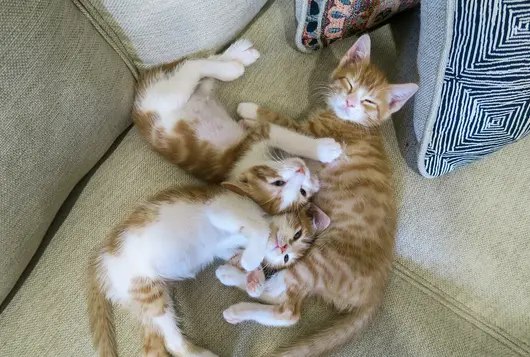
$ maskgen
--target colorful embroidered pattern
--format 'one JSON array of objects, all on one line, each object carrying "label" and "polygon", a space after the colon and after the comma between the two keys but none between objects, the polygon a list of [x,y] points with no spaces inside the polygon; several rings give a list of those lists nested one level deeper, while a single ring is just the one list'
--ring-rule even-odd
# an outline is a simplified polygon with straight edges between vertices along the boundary
[{"label": "colorful embroidered pattern", "polygon": [[299,30],[297,34],[297,43],[303,47],[306,51],[316,51],[338,39],[341,39],[366,30],[383,22],[397,13],[405,10],[419,4],[420,0],[307,0],[307,2],[302,10],[301,19],[299,19]]}]

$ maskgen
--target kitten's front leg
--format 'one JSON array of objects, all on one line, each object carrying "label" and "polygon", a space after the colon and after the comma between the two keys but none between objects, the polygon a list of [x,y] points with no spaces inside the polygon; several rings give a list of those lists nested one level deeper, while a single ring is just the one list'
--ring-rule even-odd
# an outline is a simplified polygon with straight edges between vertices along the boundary
[{"label": "kitten's front leg", "polygon": [[240,263],[243,269],[249,272],[259,267],[265,256],[266,248],[270,233],[270,228],[268,220],[262,216],[259,207],[243,205],[236,201],[232,205],[228,206],[222,201],[213,203],[207,213],[210,222],[216,227],[230,233],[245,237],[247,241],[246,245],[242,253]]},{"label": "kitten's front leg", "polygon": [[[295,129],[300,126],[290,119],[281,117],[279,114],[267,115],[269,112],[261,113],[266,110],[259,108],[255,103],[240,103],[238,107],[238,112],[243,118],[247,118],[243,125],[251,126],[253,122],[266,121],[270,123],[269,139],[267,143],[271,147],[277,148],[292,154],[325,163],[331,162],[338,158],[342,153],[341,145],[332,138],[322,138],[316,139],[289,129]],[[286,124],[287,128],[274,124],[276,123]]]}]

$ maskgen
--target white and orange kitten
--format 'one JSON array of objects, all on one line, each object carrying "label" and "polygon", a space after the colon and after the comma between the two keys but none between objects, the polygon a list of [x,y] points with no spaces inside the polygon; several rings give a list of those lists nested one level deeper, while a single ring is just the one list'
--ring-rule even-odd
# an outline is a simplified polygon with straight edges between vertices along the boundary
[{"label": "white and orange kitten", "polygon": [[295,157],[276,160],[270,151],[273,147],[292,154],[323,162],[331,162],[342,153],[341,147],[334,139],[326,138],[316,139],[275,126],[264,125],[246,131],[233,120],[213,96],[213,79],[229,82],[243,75],[245,67],[255,62],[260,55],[248,40],[239,40],[233,44],[222,54],[207,58],[189,59],[160,67],[145,74],[139,82],[133,113],[133,118],[140,133],[152,148],[171,162],[180,166],[198,178],[211,183],[222,184],[227,188],[243,195],[250,195],[269,214],[292,210],[307,203],[309,199],[319,189],[318,180],[312,176],[304,161]]},{"label": "white and orange kitten", "polygon": [[[212,353],[192,344],[180,331],[167,284],[172,281],[192,278],[216,258],[227,260],[241,252],[240,266],[247,271],[255,270],[265,258],[265,263],[278,267],[287,266],[303,255],[316,232],[326,228],[329,223],[329,217],[314,205],[308,204],[296,212],[277,215],[272,217],[266,216],[260,206],[250,199],[215,185],[171,188],[162,192],[139,206],[112,231],[106,244],[98,250],[89,267],[89,316],[95,345],[101,357],[117,356],[110,302],[123,306],[137,314],[145,331],[143,356],[165,356],[167,351],[174,356],[216,356]],[[285,251],[289,252],[291,259],[284,259]],[[251,283],[248,293],[253,294]],[[281,243],[281,252],[277,249]]]}]

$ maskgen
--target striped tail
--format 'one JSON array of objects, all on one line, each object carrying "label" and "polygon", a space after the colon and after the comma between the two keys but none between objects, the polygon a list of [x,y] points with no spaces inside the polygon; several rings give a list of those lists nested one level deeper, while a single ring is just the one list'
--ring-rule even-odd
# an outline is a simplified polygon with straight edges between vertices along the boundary
[{"label": "striped tail", "polygon": [[106,298],[97,277],[97,260],[93,259],[90,264],[89,271],[89,284],[88,307],[90,326],[93,339],[93,343],[98,352],[100,357],[117,357],[117,353],[113,320],[112,307],[110,303]]}]

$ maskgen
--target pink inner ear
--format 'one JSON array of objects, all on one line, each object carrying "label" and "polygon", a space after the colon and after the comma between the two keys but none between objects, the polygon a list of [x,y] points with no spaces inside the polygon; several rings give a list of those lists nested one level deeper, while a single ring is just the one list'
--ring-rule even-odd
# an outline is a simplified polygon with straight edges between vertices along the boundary
[{"label": "pink inner ear", "polygon": [[415,94],[419,87],[413,83],[403,84],[391,85],[390,90],[390,99],[389,108],[392,114],[400,109],[401,109],[404,104]]},{"label": "pink inner ear", "polygon": [[310,211],[314,228],[318,231],[321,231],[325,229],[330,225],[331,221],[329,216],[323,211],[320,208],[313,204],[311,204]]},{"label": "pink inner ear", "polygon": [[370,61],[370,50],[371,44],[369,35],[365,34],[360,37],[353,45],[348,51],[345,56],[341,60],[339,66],[342,67],[351,62],[362,61]]}]

